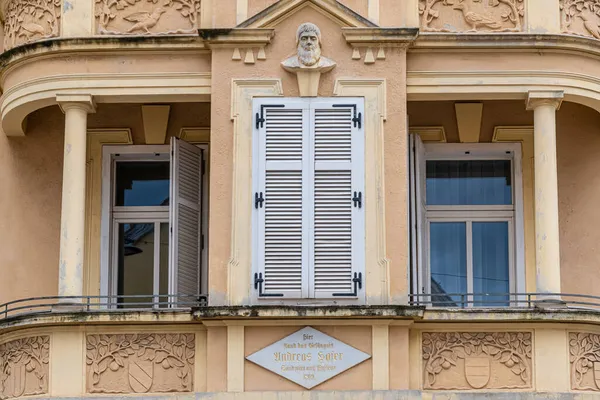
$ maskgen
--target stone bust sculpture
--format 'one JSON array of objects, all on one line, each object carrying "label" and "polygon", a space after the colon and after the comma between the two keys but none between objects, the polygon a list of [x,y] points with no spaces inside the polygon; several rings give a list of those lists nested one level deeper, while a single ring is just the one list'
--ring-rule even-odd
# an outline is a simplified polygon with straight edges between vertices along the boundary
[{"label": "stone bust sculpture", "polygon": [[296,71],[299,69],[317,69],[323,72],[329,71],[335,67],[335,62],[321,55],[321,33],[319,28],[313,23],[303,23],[298,28],[296,36],[297,54],[288,58],[282,62],[282,66],[289,71]]}]

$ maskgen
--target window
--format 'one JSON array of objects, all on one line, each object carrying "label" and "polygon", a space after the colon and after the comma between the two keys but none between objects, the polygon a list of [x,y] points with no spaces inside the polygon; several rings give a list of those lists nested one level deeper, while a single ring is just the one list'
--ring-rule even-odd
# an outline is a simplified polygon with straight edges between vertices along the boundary
[{"label": "window", "polygon": [[116,306],[165,307],[174,302],[173,295],[178,296],[177,304],[182,305],[196,301],[204,283],[202,266],[206,260],[205,242],[206,216],[206,205],[203,157],[206,146],[195,146],[173,137],[171,146],[104,146],[103,204],[104,208],[103,225],[102,280],[103,294],[118,295]]},{"label": "window", "polygon": [[491,144],[423,144],[415,134],[411,139],[411,203],[413,271],[412,277],[414,293],[428,294],[425,299],[435,306],[508,306],[512,300],[508,294],[523,290],[524,284],[521,189],[521,166],[519,145]]},{"label": "window", "polygon": [[364,152],[363,100],[355,98],[315,99],[278,99],[258,99],[254,101],[255,125],[253,143],[253,183],[254,187],[253,240],[254,262],[253,275],[255,298],[260,300],[295,299],[331,299],[348,300],[364,298]]}]

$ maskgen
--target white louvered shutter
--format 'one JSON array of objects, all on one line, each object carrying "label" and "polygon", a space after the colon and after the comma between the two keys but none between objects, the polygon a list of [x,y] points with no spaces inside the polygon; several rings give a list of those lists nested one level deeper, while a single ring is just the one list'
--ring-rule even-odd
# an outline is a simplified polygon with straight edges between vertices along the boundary
[{"label": "white louvered shutter", "polygon": [[[426,215],[426,199],[425,195],[426,169],[425,148],[419,135],[415,134],[411,134],[409,138],[410,193],[411,258],[412,284],[412,289],[414,294],[421,294],[429,291],[429,285],[425,278],[426,274],[427,254],[425,243]],[[417,297],[413,300],[422,300],[423,298]]]},{"label": "white louvered shutter", "polygon": [[310,216],[311,224],[311,244],[310,251],[311,263],[310,296],[317,298],[329,298],[358,297],[362,285],[355,284],[354,279],[361,279],[364,271],[364,216],[365,204],[364,181],[364,130],[362,117],[364,113],[364,104],[362,99],[335,98],[324,100],[313,100],[311,106],[311,132],[313,192],[313,205]]},{"label": "white louvered shutter", "polygon": [[171,268],[170,279],[171,293],[185,296],[180,300],[189,302],[194,300],[194,297],[186,297],[198,295],[200,290],[201,246],[202,182],[202,158],[203,154],[201,149],[180,139],[173,137],[171,141],[171,184],[170,217],[171,224],[170,263]]},{"label": "white louvered shutter", "polygon": [[253,206],[255,263],[254,288],[259,298],[302,298],[308,295],[307,275],[308,277],[308,223],[306,217],[309,201],[307,188],[309,147],[308,140],[308,103],[301,100],[279,99],[261,99],[254,102],[254,186]]}]

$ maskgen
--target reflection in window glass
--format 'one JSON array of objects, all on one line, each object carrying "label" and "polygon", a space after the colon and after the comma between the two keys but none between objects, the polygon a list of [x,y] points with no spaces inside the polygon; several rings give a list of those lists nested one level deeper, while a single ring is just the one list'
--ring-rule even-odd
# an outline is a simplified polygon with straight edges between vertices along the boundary
[{"label": "reflection in window glass", "polygon": [[511,160],[458,160],[438,161],[426,161],[426,199],[428,205],[512,205]]},{"label": "reflection in window glass", "polygon": [[[154,261],[154,239],[155,223],[139,223],[135,224],[127,223],[119,224],[118,261],[119,268],[118,291],[118,295],[126,296],[145,295],[153,295]],[[152,297],[142,298],[126,297],[119,300],[120,303],[143,303],[148,303],[143,307],[151,307]]]},{"label": "reflection in window glass", "polygon": [[115,206],[165,206],[169,204],[170,169],[169,161],[153,162],[116,162],[116,189]]},{"label": "reflection in window glass", "polygon": [[432,222],[430,225],[430,254],[431,288],[432,299],[433,305],[442,306],[463,306],[461,296],[448,296],[447,293],[467,293],[467,265],[466,242],[466,222]]},{"label": "reflection in window glass", "polygon": [[[509,293],[509,235],[508,222],[473,222],[472,226],[473,238],[473,265],[474,293],[485,293],[492,294]],[[488,296],[484,299],[481,296],[474,296],[474,306],[508,306],[508,296]],[[487,304],[481,303],[485,299]]]}]

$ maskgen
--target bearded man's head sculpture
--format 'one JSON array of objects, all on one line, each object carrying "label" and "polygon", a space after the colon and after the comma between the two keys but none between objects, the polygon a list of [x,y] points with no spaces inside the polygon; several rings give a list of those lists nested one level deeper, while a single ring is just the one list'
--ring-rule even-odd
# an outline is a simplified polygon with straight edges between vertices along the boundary
[{"label": "bearded man's head sculpture", "polygon": [[307,67],[311,67],[318,63],[321,57],[321,33],[319,28],[313,23],[304,23],[298,27],[296,38],[296,42],[299,62]]}]

